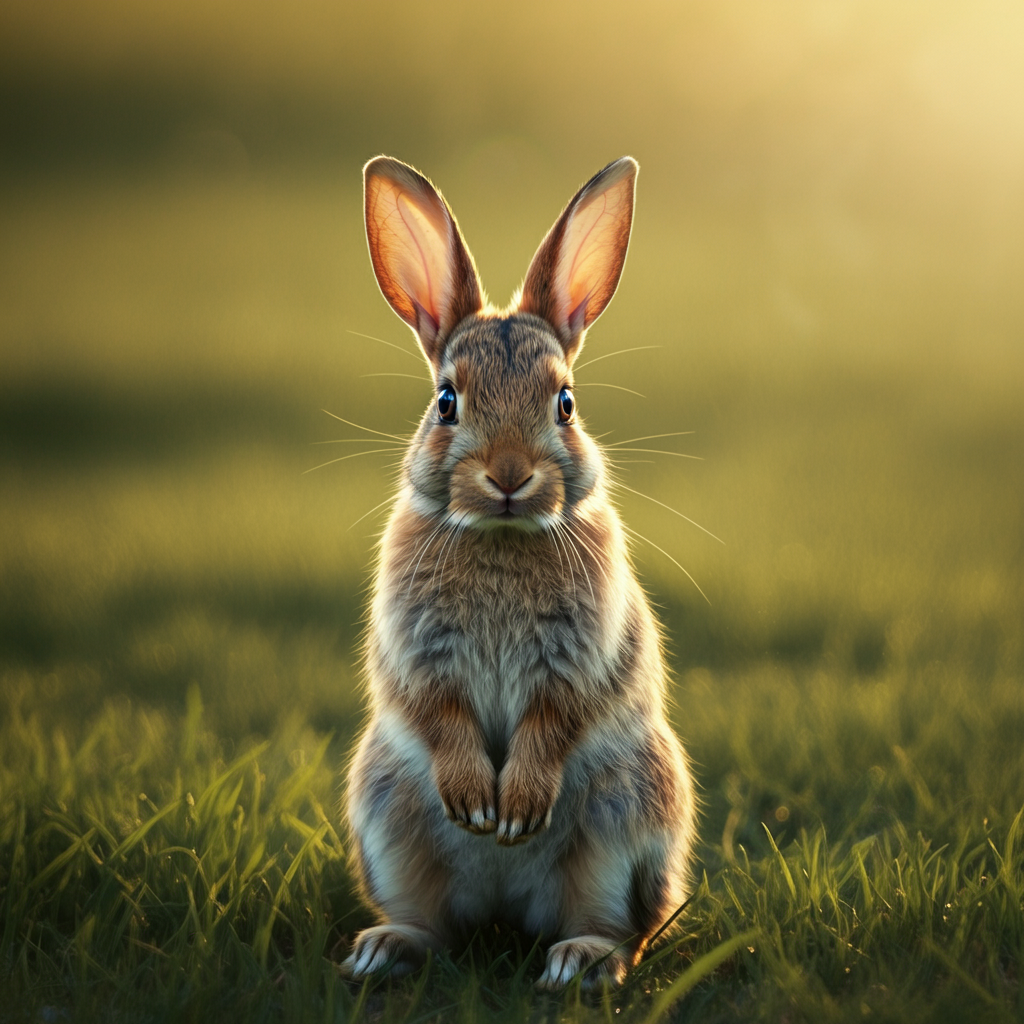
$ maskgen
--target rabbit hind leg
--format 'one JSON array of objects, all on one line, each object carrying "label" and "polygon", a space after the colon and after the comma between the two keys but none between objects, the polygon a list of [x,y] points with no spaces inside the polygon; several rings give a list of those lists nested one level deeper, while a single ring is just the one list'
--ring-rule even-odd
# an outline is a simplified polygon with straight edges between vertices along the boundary
[{"label": "rabbit hind leg", "polygon": [[544,971],[536,983],[539,989],[558,990],[579,976],[584,990],[599,990],[606,986],[617,987],[640,958],[649,940],[674,909],[672,903],[679,887],[673,880],[667,853],[653,842],[644,852],[616,850],[601,846],[577,849],[571,859],[564,864],[563,920],[560,932],[567,937],[549,947]]},{"label": "rabbit hind leg", "polygon": [[356,869],[368,900],[378,908],[381,923],[357,934],[350,956],[341,965],[343,972],[357,979],[386,969],[394,977],[414,970],[424,961],[428,949],[438,950],[446,944],[449,870],[433,855],[434,845],[427,822],[430,816],[421,805],[414,782],[395,783],[384,797],[377,788],[371,814],[358,814],[361,829],[356,837]]}]

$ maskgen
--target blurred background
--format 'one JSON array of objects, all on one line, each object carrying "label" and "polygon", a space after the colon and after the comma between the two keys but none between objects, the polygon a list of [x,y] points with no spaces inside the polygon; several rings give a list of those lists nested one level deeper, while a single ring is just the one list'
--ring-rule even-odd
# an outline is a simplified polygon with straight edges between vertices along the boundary
[{"label": "blurred background", "polygon": [[[1024,651],[1024,9],[1017,1],[717,0],[515,4],[310,2],[282,5],[204,0],[55,0],[0,8],[0,689],[5,702],[72,731],[112,699],[178,715],[190,686],[199,686],[211,727],[228,741],[268,731],[290,712],[347,742],[360,709],[355,651],[374,544],[393,477],[394,452],[371,453],[306,473],[331,458],[384,447],[321,409],[383,433],[406,434],[431,396],[411,335],[380,298],[363,241],[360,166],[382,151],[420,167],[454,207],[492,299],[507,302],[540,239],[578,184],[626,152],[641,162],[633,243],[617,298],[588,337],[578,395],[582,416],[607,443],[686,430],[692,434],[636,444],[699,457],[623,452],[620,504],[638,539],[636,564],[667,625],[678,680],[675,717],[725,818],[732,770],[747,752],[759,770],[799,746],[813,771],[813,734],[858,686],[927,694],[936,673],[967,694],[1022,675]],[[850,749],[860,772],[877,757],[871,732],[893,724],[891,699]],[[738,707],[786,732],[758,751],[756,722],[737,735]],[[672,507],[723,538],[722,546],[663,506]],[[362,436],[365,446],[317,443]]]}]

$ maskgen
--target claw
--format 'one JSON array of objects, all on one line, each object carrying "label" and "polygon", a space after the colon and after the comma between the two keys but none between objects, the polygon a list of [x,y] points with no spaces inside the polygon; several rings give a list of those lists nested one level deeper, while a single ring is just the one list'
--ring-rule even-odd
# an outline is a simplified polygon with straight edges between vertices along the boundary
[{"label": "claw", "polygon": [[497,823],[494,819],[493,811],[490,808],[486,814],[483,809],[477,809],[472,814],[470,820],[470,826],[471,830],[478,834],[484,834],[492,832],[496,829]]},{"label": "claw", "polygon": [[497,831],[497,840],[499,844],[506,845],[514,845],[519,841],[523,831],[522,822],[518,819],[513,819],[510,821],[506,819],[499,823]]}]

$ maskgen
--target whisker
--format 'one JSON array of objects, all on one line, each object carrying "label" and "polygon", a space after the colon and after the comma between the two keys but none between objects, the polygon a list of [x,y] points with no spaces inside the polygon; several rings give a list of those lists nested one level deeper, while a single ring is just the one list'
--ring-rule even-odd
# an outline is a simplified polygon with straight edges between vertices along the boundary
[{"label": "whisker", "polygon": [[[584,539],[579,530],[573,528],[571,524],[567,521],[565,525],[567,530],[574,541],[583,547],[593,559],[602,578],[607,580],[608,574],[608,560],[600,550],[595,551]],[[589,572],[587,572],[588,587],[590,582]],[[593,591],[591,586],[591,593],[593,597]]]},{"label": "whisker", "polygon": [[[683,431],[652,435],[648,435],[611,443],[604,447],[616,447],[641,441],[670,437],[690,435],[695,434],[697,431]],[[601,435],[602,437],[608,435]]]},{"label": "whisker", "polygon": [[578,551],[567,535],[566,527],[560,523],[557,528],[559,537],[562,545],[565,551],[571,580],[572,580],[574,602],[578,601],[577,575],[572,564],[573,555],[585,571],[585,567]]},{"label": "whisker", "polygon": [[565,531],[564,535],[569,545],[575,552],[577,558],[582,569],[590,591],[592,601],[596,603],[596,599],[587,567],[579,551],[576,543],[580,538],[576,536],[566,522],[563,521],[561,525]]},{"label": "whisker", "polygon": [[632,389],[617,385],[608,383],[587,381],[589,382],[576,382],[573,387],[588,386],[599,386],[612,388],[632,394],[642,398],[648,397]]},{"label": "whisker", "polygon": [[[311,444],[318,445],[340,443],[381,443],[375,438],[362,438],[358,439],[333,439],[310,442]],[[394,447],[399,447],[404,446],[406,442],[395,441]]]},{"label": "whisker", "polygon": [[689,572],[674,558],[648,538],[638,532],[627,526],[623,528],[629,533],[650,545],[666,557],[683,572],[710,606],[711,602]]},{"label": "whisker", "polygon": [[[434,588],[434,582],[437,577],[439,567],[441,572],[441,582],[443,582],[444,565],[441,561],[441,556],[445,554],[445,560],[448,558],[446,552],[450,544],[458,536],[460,524],[456,524],[454,529],[450,530],[444,538],[440,549],[435,555],[433,559],[434,563],[434,568],[431,575],[430,588],[432,592]],[[454,512],[452,516],[454,521]]]},{"label": "whisker", "polygon": [[361,378],[374,377],[401,377],[408,378],[423,382],[425,381],[429,382],[429,378],[422,375],[416,375],[397,372],[377,372],[359,375]]},{"label": "whisker", "polygon": [[[442,549],[444,553],[444,558],[441,564],[440,573],[438,579],[438,584],[439,590],[443,585],[443,578],[449,555],[455,552],[468,525],[466,522],[460,522],[452,532],[452,542],[450,545],[446,544]],[[431,586],[433,589],[433,577],[432,575]]]},{"label": "whisker", "polygon": [[699,529],[720,543],[724,545],[724,541],[696,522],[670,506],[644,493],[627,486],[619,481],[615,481],[615,485],[655,503],[679,516]]},{"label": "whisker", "polygon": [[346,332],[369,340],[373,340],[393,348],[410,356],[419,360],[420,356],[416,353],[404,347],[394,343],[350,329],[346,329]]},{"label": "whisker", "polygon": [[567,522],[566,527],[576,539],[592,556],[597,564],[603,575],[607,576],[608,560],[604,553],[599,548],[596,552],[584,539],[579,530],[573,530],[572,526]]},{"label": "whisker", "polygon": [[373,513],[389,503],[393,500],[390,495],[388,498],[376,505],[353,522],[347,529],[349,531]]},{"label": "whisker", "polygon": [[574,367],[574,372],[577,372],[592,364],[605,359],[620,355],[639,351],[659,349],[663,347],[659,345],[647,345],[622,350],[598,356],[584,363]]},{"label": "whisker", "polygon": [[303,471],[302,476],[321,468],[343,461],[365,455],[384,453],[393,454],[393,449],[387,448],[374,450],[359,452],[333,459],[319,465]]},{"label": "whisker", "polygon": [[[549,530],[548,535],[558,556],[560,565],[560,573],[564,578],[566,571],[565,564],[563,560],[563,552],[559,542],[560,539],[557,532],[557,521],[553,529]],[[574,597],[575,602],[575,578],[570,565],[568,577],[573,585]]]},{"label": "whisker", "polygon": [[641,452],[668,455],[694,460],[703,461],[703,457],[682,453],[642,448],[617,447],[615,451]]},{"label": "whisker", "polygon": [[450,511],[446,511],[441,517],[437,524],[424,541],[419,549],[414,551],[402,574],[408,572],[413,560],[417,559],[416,564],[409,576],[409,580],[407,588],[407,596],[411,591],[412,585],[418,572],[420,564],[429,546],[440,532],[448,523],[452,519],[454,514]]},{"label": "whisker", "polygon": [[357,429],[363,430],[383,437],[398,441],[404,444],[409,442],[409,436],[404,437],[383,432],[368,428],[343,418],[325,409],[321,409],[324,413],[333,418]]}]

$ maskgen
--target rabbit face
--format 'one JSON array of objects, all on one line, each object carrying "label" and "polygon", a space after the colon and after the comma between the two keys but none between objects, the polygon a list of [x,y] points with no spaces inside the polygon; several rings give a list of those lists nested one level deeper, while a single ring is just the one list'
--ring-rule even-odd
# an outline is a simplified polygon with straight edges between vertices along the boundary
[{"label": "rabbit face", "polygon": [[515,529],[533,532],[552,527],[559,517],[571,514],[599,484],[601,464],[595,444],[585,433],[574,411],[566,417],[567,404],[571,409],[572,374],[561,345],[545,323],[527,313],[505,317],[475,317],[461,323],[446,346],[436,372],[438,400],[427,409],[405,465],[417,509],[427,515],[449,514],[454,525],[484,530]]}]

